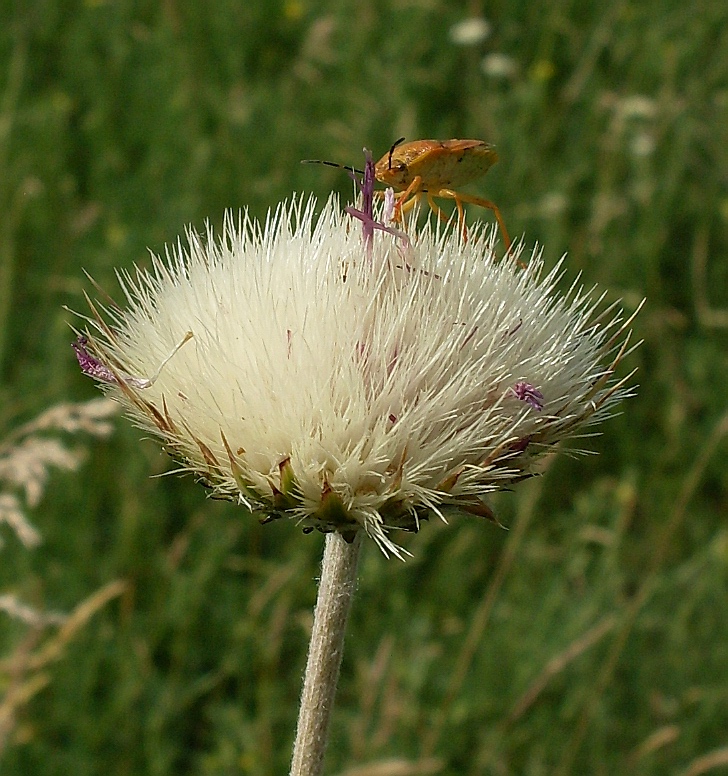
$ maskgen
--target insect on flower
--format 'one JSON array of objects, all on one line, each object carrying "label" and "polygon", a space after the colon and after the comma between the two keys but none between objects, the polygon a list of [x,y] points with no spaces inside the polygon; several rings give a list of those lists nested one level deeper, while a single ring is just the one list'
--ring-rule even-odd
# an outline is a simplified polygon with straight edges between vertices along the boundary
[{"label": "insect on flower", "polygon": [[[378,181],[397,191],[394,220],[401,220],[403,214],[412,209],[424,193],[431,209],[441,218],[448,218],[435,202],[434,198],[454,200],[464,237],[467,237],[463,203],[475,204],[493,212],[504,240],[506,251],[510,249],[511,241],[499,208],[489,200],[460,192],[459,188],[484,176],[498,158],[493,146],[481,140],[467,139],[405,141],[401,137],[375,165],[375,176]],[[360,172],[352,168],[332,162],[316,160],[303,160],[307,163],[319,163]]]}]

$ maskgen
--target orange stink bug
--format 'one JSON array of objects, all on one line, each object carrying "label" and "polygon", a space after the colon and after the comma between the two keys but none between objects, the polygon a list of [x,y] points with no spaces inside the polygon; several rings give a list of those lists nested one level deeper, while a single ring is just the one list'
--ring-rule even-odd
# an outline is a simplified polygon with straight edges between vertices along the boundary
[{"label": "orange stink bug", "polygon": [[[389,150],[375,165],[375,176],[378,181],[396,191],[395,220],[401,220],[402,214],[412,209],[424,193],[432,210],[442,218],[448,218],[434,201],[434,198],[450,199],[455,202],[463,232],[466,237],[463,203],[473,204],[492,210],[503,236],[506,252],[510,249],[511,241],[498,207],[491,201],[457,191],[460,187],[476,180],[485,175],[498,158],[493,146],[481,140],[418,140],[405,143],[403,137],[393,144]],[[360,172],[354,168],[317,160],[305,160],[309,162],[316,162]]]},{"label": "orange stink bug", "polygon": [[498,158],[493,146],[483,141],[470,139],[432,140],[421,140],[404,143],[402,138],[393,144],[389,151],[375,164],[375,173],[377,180],[399,192],[395,208],[396,217],[409,210],[416,204],[422,194],[426,194],[431,209],[443,218],[443,214],[432,198],[452,199],[457,207],[459,218],[465,232],[463,203],[470,203],[492,210],[503,236],[506,252],[510,249],[511,241],[499,209],[493,202],[476,196],[460,193],[457,189],[484,176]]}]

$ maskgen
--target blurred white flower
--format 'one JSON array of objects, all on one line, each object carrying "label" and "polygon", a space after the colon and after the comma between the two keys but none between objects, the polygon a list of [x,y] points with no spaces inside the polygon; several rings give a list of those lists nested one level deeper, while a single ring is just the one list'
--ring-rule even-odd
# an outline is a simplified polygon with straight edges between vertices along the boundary
[{"label": "blurred white flower", "polygon": [[151,269],[119,274],[129,307],[94,310],[78,356],[82,366],[127,408],[141,426],[156,433],[184,471],[192,471],[219,496],[230,498],[270,518],[288,516],[308,530],[338,531],[348,538],[363,528],[387,553],[401,554],[388,535],[392,529],[418,530],[421,519],[455,510],[492,517],[481,497],[532,475],[536,459],[562,440],[607,414],[629,390],[611,377],[625,350],[628,332],[617,309],[601,310],[601,301],[574,284],[566,297],[555,291],[560,267],[543,276],[540,255],[533,255],[527,269],[518,268],[520,250],[499,261],[494,250],[495,234],[473,228],[466,243],[458,233],[428,226],[404,239],[396,230],[384,231],[359,211],[349,210],[365,220],[365,237],[332,198],[316,218],[313,202],[283,204],[261,224],[245,216],[227,218],[221,239],[188,233],[188,248],[178,244],[164,260],[154,257]]},{"label": "blurred white flower", "polygon": [[656,142],[654,137],[651,133],[645,132],[638,132],[631,140],[629,144],[629,149],[633,156],[638,157],[647,157],[652,155],[656,149]]},{"label": "blurred white flower", "polygon": [[625,119],[650,120],[656,117],[658,110],[658,106],[655,100],[644,95],[634,94],[620,99],[616,104],[616,111]]},{"label": "blurred white flower", "polygon": [[485,56],[481,63],[481,68],[486,75],[495,78],[506,79],[514,77],[518,71],[518,64],[517,60],[507,54],[497,53],[492,53]]},{"label": "blurred white flower", "polygon": [[481,17],[472,17],[463,20],[451,26],[449,33],[450,39],[455,45],[466,46],[471,46],[480,43],[488,38],[491,32],[491,25],[487,20]]},{"label": "blurred white flower", "polygon": [[541,218],[552,219],[559,217],[568,208],[569,202],[568,198],[563,192],[555,191],[551,191],[544,194],[541,198],[538,204],[538,212]]}]

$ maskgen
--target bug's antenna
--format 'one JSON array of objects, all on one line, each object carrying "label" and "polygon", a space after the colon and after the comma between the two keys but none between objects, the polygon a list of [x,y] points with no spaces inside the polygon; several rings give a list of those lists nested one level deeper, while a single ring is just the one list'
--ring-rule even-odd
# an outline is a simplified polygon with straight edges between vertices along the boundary
[{"label": "bug's antenna", "polygon": [[301,164],[320,164],[337,168],[346,170],[362,175],[364,174],[364,171],[359,169],[352,166],[344,165],[329,161],[321,160],[301,160]]},{"label": "bug's antenna", "polygon": [[392,165],[392,158],[393,152],[397,146],[404,142],[405,137],[401,137],[393,143],[389,151],[388,160],[388,169],[392,170],[391,169]]}]

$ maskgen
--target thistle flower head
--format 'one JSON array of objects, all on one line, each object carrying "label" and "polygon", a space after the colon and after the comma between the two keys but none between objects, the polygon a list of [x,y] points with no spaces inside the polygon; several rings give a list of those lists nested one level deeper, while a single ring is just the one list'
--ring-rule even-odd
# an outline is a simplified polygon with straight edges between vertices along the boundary
[{"label": "thistle flower head", "polygon": [[313,201],[282,204],[261,224],[244,215],[227,217],[221,237],[191,233],[162,259],[154,256],[151,269],[119,274],[128,307],[95,307],[77,351],[81,366],[127,409],[136,422],[155,433],[184,470],[195,473],[219,496],[230,498],[269,518],[288,516],[308,530],[338,531],[348,538],[363,528],[389,554],[402,552],[390,538],[391,529],[417,530],[422,519],[454,510],[492,516],[482,497],[534,474],[536,460],[563,439],[606,415],[629,390],[612,375],[626,349],[629,325],[613,307],[601,312],[602,301],[575,283],[565,296],[555,290],[561,268],[545,273],[538,252],[522,270],[518,250],[498,262],[494,234],[473,228],[466,243],[457,230],[426,228],[407,235],[375,221],[370,206],[352,213],[364,223],[364,234],[332,197],[316,217]]}]

